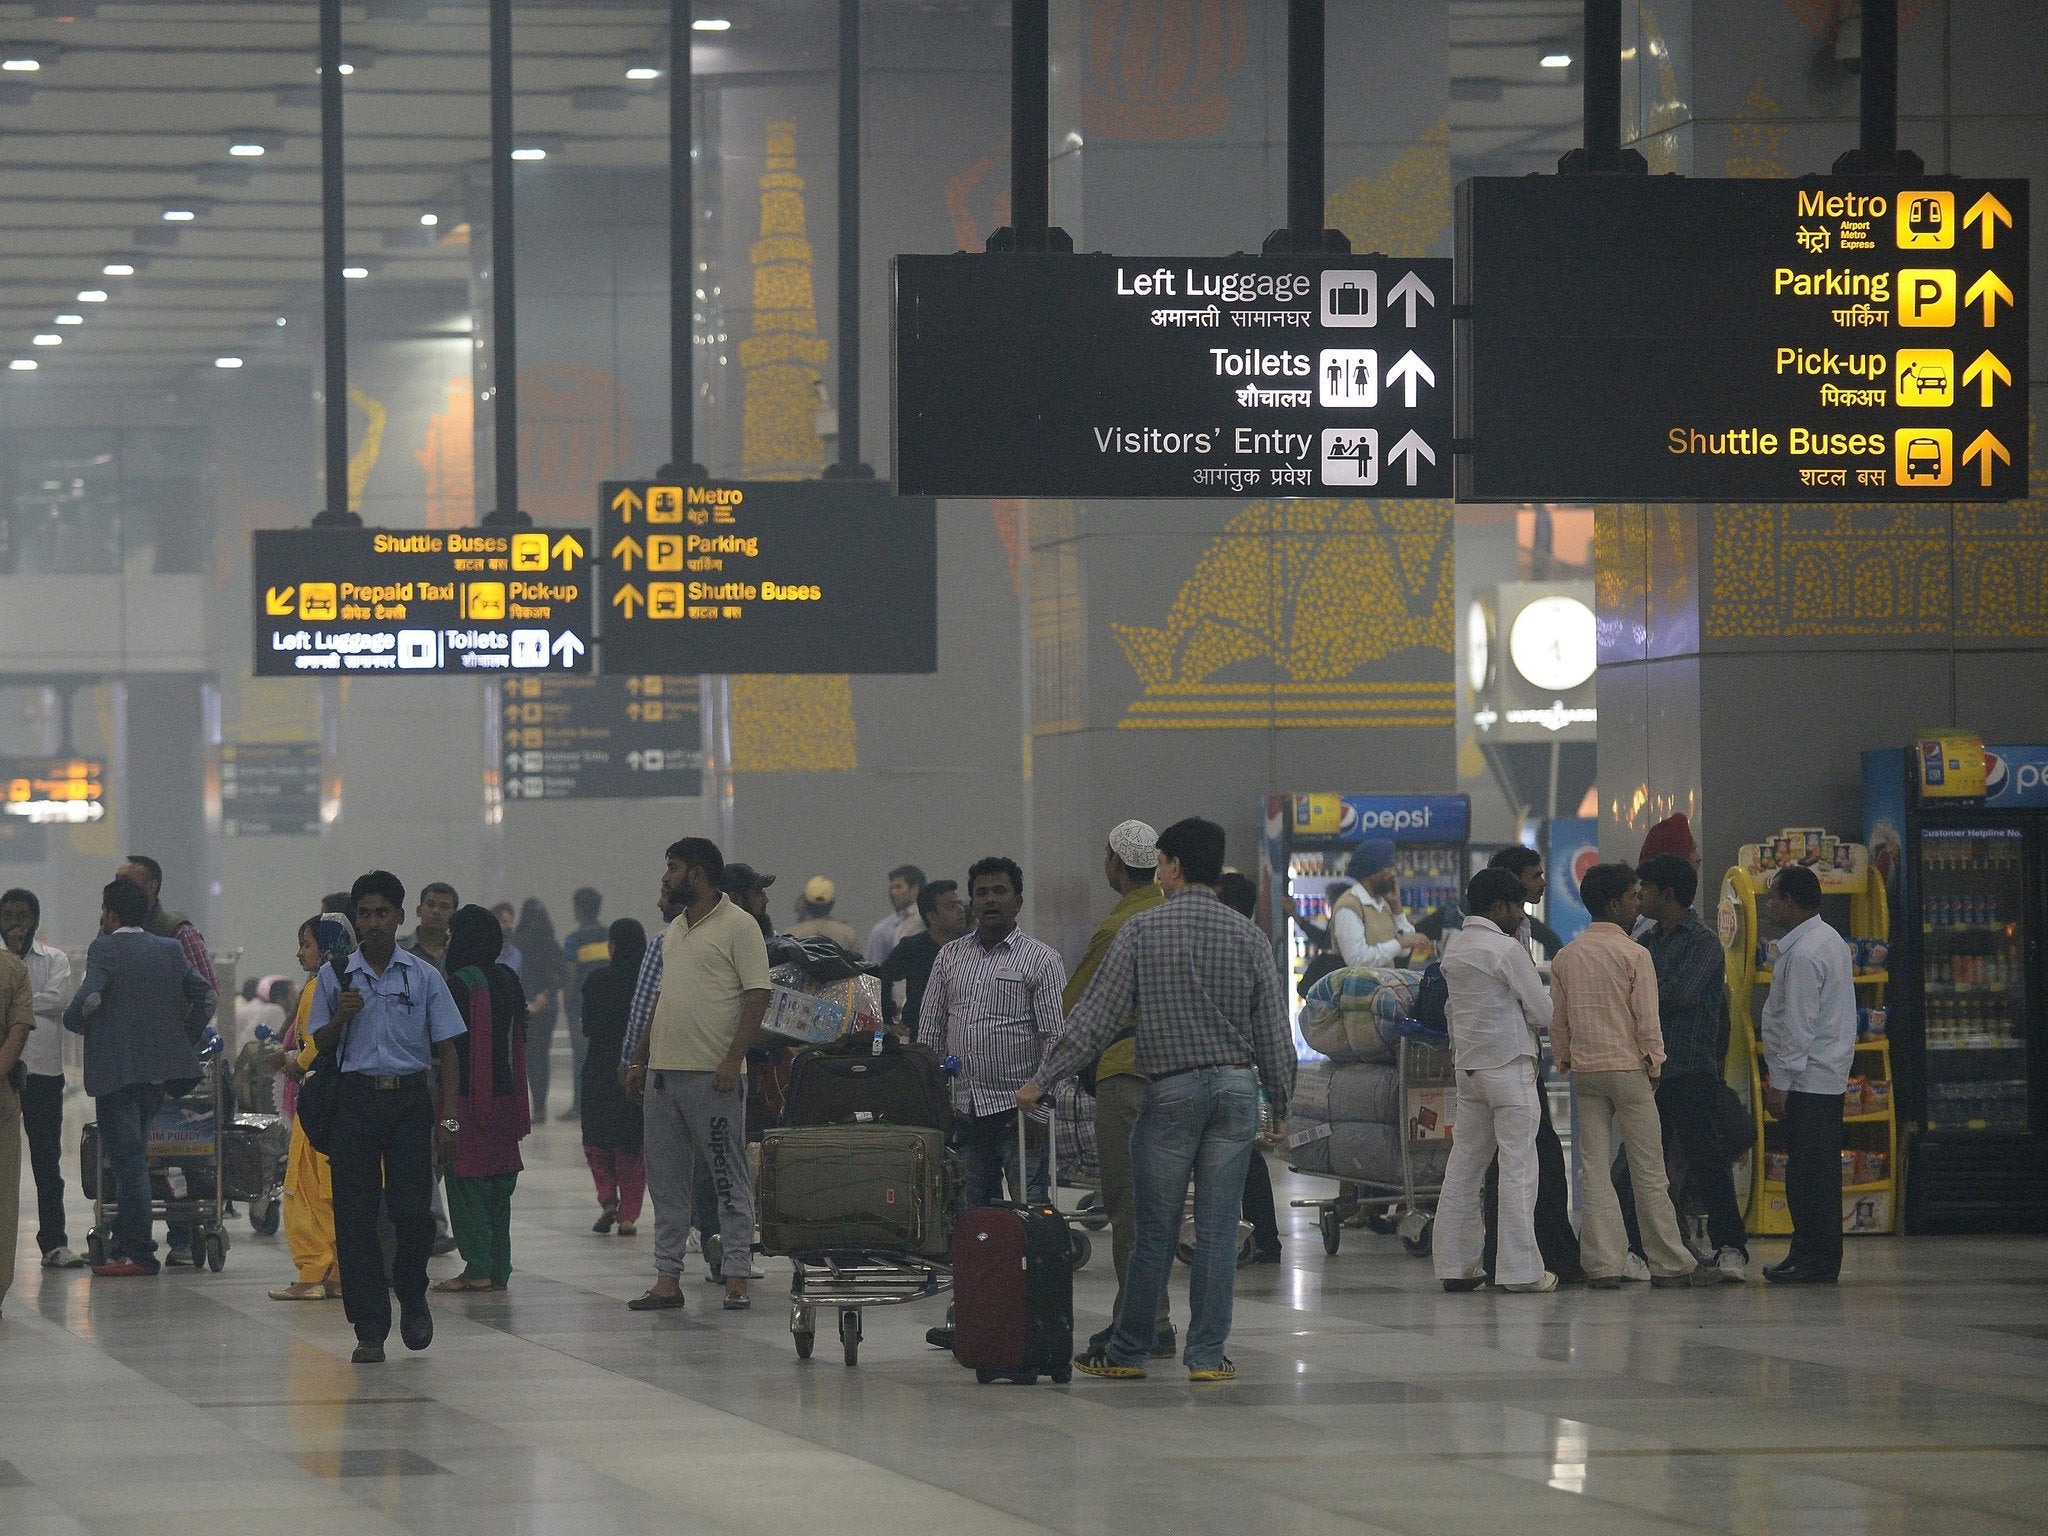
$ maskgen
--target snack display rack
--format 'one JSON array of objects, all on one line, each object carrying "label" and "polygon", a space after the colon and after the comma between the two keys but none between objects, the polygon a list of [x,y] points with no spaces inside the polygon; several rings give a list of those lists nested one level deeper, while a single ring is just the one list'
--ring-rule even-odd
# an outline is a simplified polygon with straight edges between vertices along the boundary
[{"label": "snack display rack", "polygon": [[[1900,1208],[1897,1123],[1884,997],[1889,975],[1880,960],[1890,927],[1885,886],[1859,857],[1853,869],[1834,871],[1823,882],[1823,896],[1848,899],[1850,936],[1859,956],[1854,980],[1859,1008],[1859,1030],[1844,1123],[1843,1229],[1845,1234],[1893,1232]],[[1757,1235],[1786,1235],[1793,1230],[1785,1196],[1780,1132],[1762,1105],[1760,1024],[1763,996],[1771,982],[1768,943],[1761,945],[1760,908],[1768,873],[1747,857],[1724,876],[1718,913],[1733,1023],[1724,1077],[1750,1107],[1755,1127],[1754,1147],[1736,1177],[1749,1231]]]}]

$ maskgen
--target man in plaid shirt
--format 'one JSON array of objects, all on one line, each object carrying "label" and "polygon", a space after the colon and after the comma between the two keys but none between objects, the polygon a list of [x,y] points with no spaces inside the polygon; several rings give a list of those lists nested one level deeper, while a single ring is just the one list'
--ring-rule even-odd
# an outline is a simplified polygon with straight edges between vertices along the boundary
[{"label": "man in plaid shirt", "polygon": [[1157,879],[1168,900],[1126,922],[1047,1058],[1016,1098],[1028,1110],[1057,1082],[1094,1058],[1135,1014],[1136,1068],[1148,1081],[1130,1145],[1137,1229],[1115,1328],[1107,1344],[1078,1356],[1076,1366],[1090,1375],[1125,1379],[1145,1376],[1160,1301],[1172,1264],[1190,1175],[1194,1180],[1197,1241],[1190,1286],[1191,1313],[1184,1356],[1192,1382],[1232,1381],[1236,1371],[1224,1353],[1233,1307],[1239,1206],[1260,1123],[1259,1089],[1262,1082],[1279,1132],[1295,1079],[1295,1060],[1271,943],[1254,924],[1222,905],[1212,887],[1222,874],[1225,833],[1217,824],[1189,817],[1159,834]]}]

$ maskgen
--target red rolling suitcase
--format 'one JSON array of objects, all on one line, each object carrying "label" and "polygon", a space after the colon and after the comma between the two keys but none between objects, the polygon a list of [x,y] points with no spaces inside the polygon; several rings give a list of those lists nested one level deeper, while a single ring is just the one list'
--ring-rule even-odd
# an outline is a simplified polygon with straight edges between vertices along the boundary
[{"label": "red rolling suitcase", "polygon": [[[1063,1385],[1071,1380],[1073,1355],[1072,1242],[1064,1217],[1051,1205],[994,1205],[965,1210],[955,1227],[952,1247],[954,1291],[954,1354],[959,1363],[975,1370],[980,1383],[1004,1380],[1033,1385],[1042,1374]],[[1029,1164],[1024,1115],[1018,1114],[1020,1165]],[[1056,1152],[1049,1147],[1053,1187],[1057,1187]]]}]

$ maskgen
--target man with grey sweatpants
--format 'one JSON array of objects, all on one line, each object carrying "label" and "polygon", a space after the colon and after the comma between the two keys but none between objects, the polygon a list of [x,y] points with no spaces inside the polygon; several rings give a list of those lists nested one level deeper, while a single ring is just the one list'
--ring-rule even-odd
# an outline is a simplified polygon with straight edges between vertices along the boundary
[{"label": "man with grey sweatpants", "polygon": [[636,1311],[680,1309],[684,1304],[680,1286],[691,1216],[693,1163],[700,1154],[709,1167],[718,1205],[726,1310],[746,1309],[755,1220],[745,1155],[745,1054],[753,1042],[770,998],[766,943],[755,919],[720,891],[724,860],[717,846],[702,838],[685,838],[669,847],[662,889],[665,904],[681,909],[643,963],[629,1012],[623,1057],[625,1091],[645,1108],[645,1162],[656,1221],[656,1279],[649,1291],[629,1304]]}]

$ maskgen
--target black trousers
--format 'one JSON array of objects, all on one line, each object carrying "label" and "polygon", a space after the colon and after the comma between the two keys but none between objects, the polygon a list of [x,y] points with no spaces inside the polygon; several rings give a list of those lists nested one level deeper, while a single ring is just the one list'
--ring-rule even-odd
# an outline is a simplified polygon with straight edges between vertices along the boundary
[{"label": "black trousers", "polygon": [[[422,1072],[383,1092],[373,1087],[374,1080],[354,1073],[343,1074],[330,1156],[337,1257],[346,1315],[361,1342],[381,1343],[391,1330],[391,1291],[406,1305],[424,1302],[435,1228],[431,1208],[435,1111],[432,1072]],[[380,1205],[388,1211],[396,1242],[388,1284],[378,1229]]]},{"label": "black trousers", "polygon": [[43,1255],[67,1244],[62,1167],[62,1134],[64,1077],[30,1073],[22,1098],[23,1124],[38,1201],[38,1248]]},{"label": "black trousers", "polygon": [[1785,1122],[1787,1160],[1786,1201],[1794,1229],[1787,1261],[1824,1276],[1838,1276],[1843,1252],[1841,1155],[1844,1103],[1842,1095],[1788,1092]]},{"label": "black trousers", "polygon": [[[1575,1282],[1584,1276],[1577,1233],[1571,1222],[1569,1186],[1561,1142],[1552,1123],[1549,1100],[1538,1071],[1539,1124],[1537,1129],[1538,1187],[1534,1216],[1535,1235],[1545,1268],[1564,1282]],[[1486,1275],[1491,1279],[1495,1263],[1498,1184],[1498,1161],[1488,1169],[1482,1195],[1482,1211],[1485,1233],[1482,1261]]]},{"label": "black trousers", "polygon": [[1241,1206],[1243,1219],[1252,1224],[1255,1253],[1262,1256],[1277,1255],[1281,1250],[1275,1201],[1269,1170],[1263,1153],[1255,1146],[1248,1164]]}]

